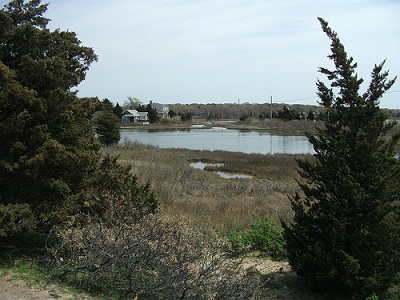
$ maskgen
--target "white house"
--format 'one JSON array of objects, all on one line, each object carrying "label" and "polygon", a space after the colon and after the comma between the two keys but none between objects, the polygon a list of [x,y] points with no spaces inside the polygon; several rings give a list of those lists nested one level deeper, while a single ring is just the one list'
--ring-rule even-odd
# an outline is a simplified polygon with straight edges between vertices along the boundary
[{"label": "white house", "polygon": [[139,112],[136,110],[125,110],[122,115],[121,120],[121,122],[125,124],[130,123],[136,123],[147,124],[149,123],[148,112]]}]

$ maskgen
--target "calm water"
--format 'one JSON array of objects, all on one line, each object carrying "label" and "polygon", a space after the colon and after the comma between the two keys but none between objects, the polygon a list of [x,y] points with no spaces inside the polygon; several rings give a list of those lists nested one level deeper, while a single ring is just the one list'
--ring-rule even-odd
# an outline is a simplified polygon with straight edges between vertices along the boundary
[{"label": "calm water", "polygon": [[271,154],[280,153],[292,154],[313,153],[313,147],[304,136],[288,136],[274,135],[268,132],[246,131],[233,130],[224,128],[215,127],[210,129],[195,129],[164,131],[139,130],[131,129],[121,129],[121,144],[126,139],[156,146],[163,148],[185,148],[195,150],[217,150],[230,151],[234,152]]},{"label": "calm water", "polygon": [[[231,173],[220,171],[211,171],[214,173],[224,178],[229,179],[239,178],[242,179],[250,179],[253,177],[251,176],[246,174],[238,173]],[[224,163],[212,163],[198,162],[194,162],[189,164],[190,167],[203,170],[207,167],[219,167],[224,166]]]}]

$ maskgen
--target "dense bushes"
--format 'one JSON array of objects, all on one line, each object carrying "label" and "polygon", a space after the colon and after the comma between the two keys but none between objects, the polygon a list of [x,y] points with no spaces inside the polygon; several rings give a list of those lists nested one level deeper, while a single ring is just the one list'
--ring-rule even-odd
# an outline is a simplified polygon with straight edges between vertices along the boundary
[{"label": "dense bushes", "polygon": [[104,195],[105,210],[102,218],[87,217],[85,222],[77,226],[60,229],[56,232],[59,242],[51,248],[56,266],[53,272],[53,277],[59,277],[76,283],[88,289],[108,293],[112,291],[120,295],[150,299],[214,299],[218,298],[229,299],[250,299],[258,289],[255,280],[246,277],[240,272],[239,263],[228,259],[222,250],[223,242],[214,236],[204,236],[191,230],[179,220],[164,220],[157,214],[142,215],[126,198]]}]

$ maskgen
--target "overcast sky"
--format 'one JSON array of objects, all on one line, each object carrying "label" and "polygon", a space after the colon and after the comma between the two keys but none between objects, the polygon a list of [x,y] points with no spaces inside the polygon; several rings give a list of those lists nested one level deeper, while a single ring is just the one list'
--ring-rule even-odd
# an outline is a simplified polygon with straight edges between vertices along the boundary
[{"label": "overcast sky", "polygon": [[358,74],[365,79],[362,92],[366,89],[373,66],[387,58],[386,67],[392,77],[399,75],[399,80],[381,100],[381,107],[400,108],[400,0],[284,0],[135,0],[48,0],[50,4],[46,16],[51,19],[50,28],[58,28],[76,32],[83,45],[92,47],[100,60],[91,66],[86,79],[78,88],[80,96],[96,96],[122,104],[129,96],[137,98],[146,103],[150,100],[166,104],[181,103],[235,103],[239,102],[260,103],[269,102],[272,95],[274,102],[293,104],[317,104],[315,79],[326,79],[318,70],[318,66],[332,68],[332,63],[327,57],[330,53],[330,39],[322,32],[317,16],[323,17],[338,34],[347,51],[358,63]]}]

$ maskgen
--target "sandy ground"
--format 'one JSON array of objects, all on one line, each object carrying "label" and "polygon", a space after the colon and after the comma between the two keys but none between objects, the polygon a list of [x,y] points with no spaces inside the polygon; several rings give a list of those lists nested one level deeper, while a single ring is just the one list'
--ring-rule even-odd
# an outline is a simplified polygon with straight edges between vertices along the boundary
[{"label": "sandy ground", "polygon": [[98,298],[94,298],[80,294],[79,297],[74,296],[73,294],[57,286],[53,285],[44,285],[42,286],[38,284],[33,285],[19,279],[13,279],[9,276],[5,277],[0,277],[0,300],[17,300],[50,300],[59,299],[63,300],[74,299],[80,299],[95,300]]},{"label": "sandy ground", "polygon": [[[267,288],[263,299],[268,300],[307,300],[320,300],[321,298],[307,290],[301,285],[296,284],[296,276],[291,270],[288,262],[277,262],[266,259],[246,258],[243,262],[243,268],[248,270],[253,268],[258,270],[258,272],[267,276]],[[56,299],[65,300],[99,300],[99,298],[92,297],[81,293],[77,295],[60,286],[53,284],[49,284],[44,281],[40,283],[31,283],[18,279],[13,278],[12,273],[5,276],[0,277],[0,300],[9,300],[13,299],[24,300],[52,300]]]}]

